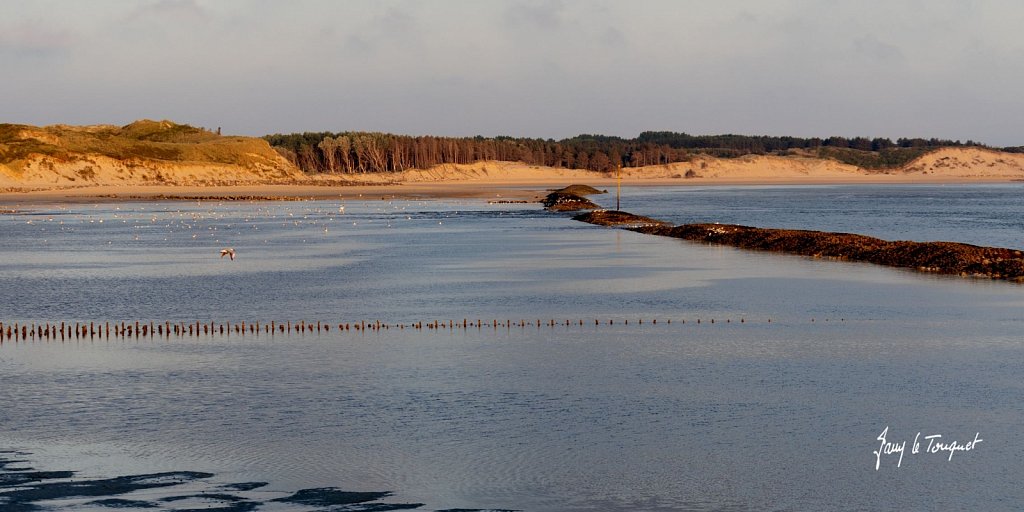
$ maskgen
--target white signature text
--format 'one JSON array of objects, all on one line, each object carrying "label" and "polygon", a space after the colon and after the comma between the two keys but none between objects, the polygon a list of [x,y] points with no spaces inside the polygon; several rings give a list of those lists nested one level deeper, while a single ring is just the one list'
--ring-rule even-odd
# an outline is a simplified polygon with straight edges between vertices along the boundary
[{"label": "white signature text", "polygon": [[980,432],[976,433],[973,440],[965,442],[943,439],[942,434],[932,434],[922,436],[922,432],[917,432],[910,447],[911,451],[907,452],[907,439],[897,440],[889,436],[889,427],[887,426],[875,440],[880,441],[878,449],[872,452],[876,457],[875,470],[879,470],[883,457],[896,457],[896,468],[901,467],[905,455],[916,455],[920,453],[931,454],[948,454],[947,461],[951,461],[956,452],[968,452],[973,450],[984,440],[980,438]]}]

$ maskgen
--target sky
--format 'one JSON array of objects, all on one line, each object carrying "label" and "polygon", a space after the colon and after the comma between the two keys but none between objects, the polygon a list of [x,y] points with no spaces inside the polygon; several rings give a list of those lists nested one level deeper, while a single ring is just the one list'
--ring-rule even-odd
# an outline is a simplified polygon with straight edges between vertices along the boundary
[{"label": "sky", "polygon": [[632,137],[649,130],[715,134],[971,139],[996,146],[1024,145],[1024,3],[1012,0],[319,0],[1,0],[0,5],[0,123],[47,124],[126,124],[137,119],[165,119],[245,135],[314,131],[378,131],[413,135],[538,137],[559,139],[587,133]]}]

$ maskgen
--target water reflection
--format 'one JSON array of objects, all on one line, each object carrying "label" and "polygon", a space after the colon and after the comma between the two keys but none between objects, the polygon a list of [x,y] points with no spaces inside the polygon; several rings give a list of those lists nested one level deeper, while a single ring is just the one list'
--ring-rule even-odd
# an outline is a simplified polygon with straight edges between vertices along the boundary
[{"label": "water reflection", "polygon": [[[1008,283],[930,276],[873,266],[738,251],[588,226],[523,205],[493,205],[455,201],[410,202],[346,201],[344,215],[333,201],[234,204],[150,203],[46,207],[0,216],[0,285],[12,297],[0,305],[3,322],[116,320],[197,321],[381,321],[585,319],[585,325],[309,333],[297,335],[14,342],[0,344],[0,442],[30,451],[44,471],[76,470],[107,483],[152,483],[172,474],[185,484],[88,498],[75,507],[233,507],[256,503],[263,509],[329,506],[280,501],[305,489],[342,499],[345,491],[384,490],[395,494],[359,506],[419,505],[428,509],[496,507],[531,510],[998,509],[1024,502],[1018,483],[1024,449],[1011,441],[1021,425],[1021,287]],[[898,471],[874,472],[875,439],[886,425],[901,436],[927,430],[959,439],[980,430],[988,445],[954,461],[916,456]],[[743,210],[762,190],[686,192],[705,199],[704,215],[787,211],[773,225],[818,209],[769,192]],[[994,244],[1014,221],[974,232]],[[686,196],[649,192],[661,212]],[[873,219],[871,196],[858,199],[858,215]],[[239,250],[234,262],[216,255],[226,245]],[[797,197],[827,204],[833,191],[820,198],[803,191]],[[883,216],[895,205],[885,189]]]},{"label": "water reflection", "polygon": [[315,510],[327,507],[344,507],[348,512],[419,509],[423,504],[397,503],[381,503],[391,496],[391,492],[354,492],[331,488],[302,489],[290,495],[272,498],[273,492],[253,493],[269,484],[262,482],[217,483],[212,480],[215,474],[191,471],[178,471],[94,479],[76,478],[74,471],[37,471],[25,466],[31,453],[0,450],[0,503],[8,512],[26,512],[56,508],[64,510],[87,510],[108,509],[131,510],[209,510],[228,512],[248,512],[272,503],[293,505],[279,510]]}]

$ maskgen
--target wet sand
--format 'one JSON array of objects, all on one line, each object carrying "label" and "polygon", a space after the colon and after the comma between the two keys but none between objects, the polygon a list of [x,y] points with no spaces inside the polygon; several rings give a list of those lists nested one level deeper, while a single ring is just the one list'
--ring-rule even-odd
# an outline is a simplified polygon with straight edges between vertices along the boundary
[{"label": "wet sand", "polygon": [[104,186],[0,193],[0,204],[20,204],[46,202],[67,202],[71,203],[152,200],[201,200],[216,201],[366,199],[473,198],[504,200],[535,200],[542,195],[544,185],[529,187],[498,183],[490,184],[441,182],[437,183],[396,184],[340,186],[296,185],[272,185],[202,186]]}]

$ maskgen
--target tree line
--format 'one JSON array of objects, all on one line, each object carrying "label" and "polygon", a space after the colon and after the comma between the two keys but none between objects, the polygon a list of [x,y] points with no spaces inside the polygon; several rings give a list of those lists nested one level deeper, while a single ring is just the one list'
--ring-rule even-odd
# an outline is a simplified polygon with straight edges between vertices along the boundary
[{"label": "tree line", "polygon": [[868,168],[883,168],[900,166],[928,151],[939,147],[984,146],[974,141],[963,142],[942,139],[900,138],[894,142],[888,138],[842,137],[814,138],[732,135],[692,135],[677,132],[647,131],[632,139],[610,136],[585,134],[562,140],[506,137],[451,137],[399,135],[375,132],[314,132],[268,135],[264,137],[279,153],[305,172],[316,173],[347,173],[398,172],[408,169],[425,169],[441,164],[465,164],[487,160],[516,161],[534,165],[607,172],[619,167],[635,167],[685,162],[699,154],[728,158],[746,155],[809,153]]}]

